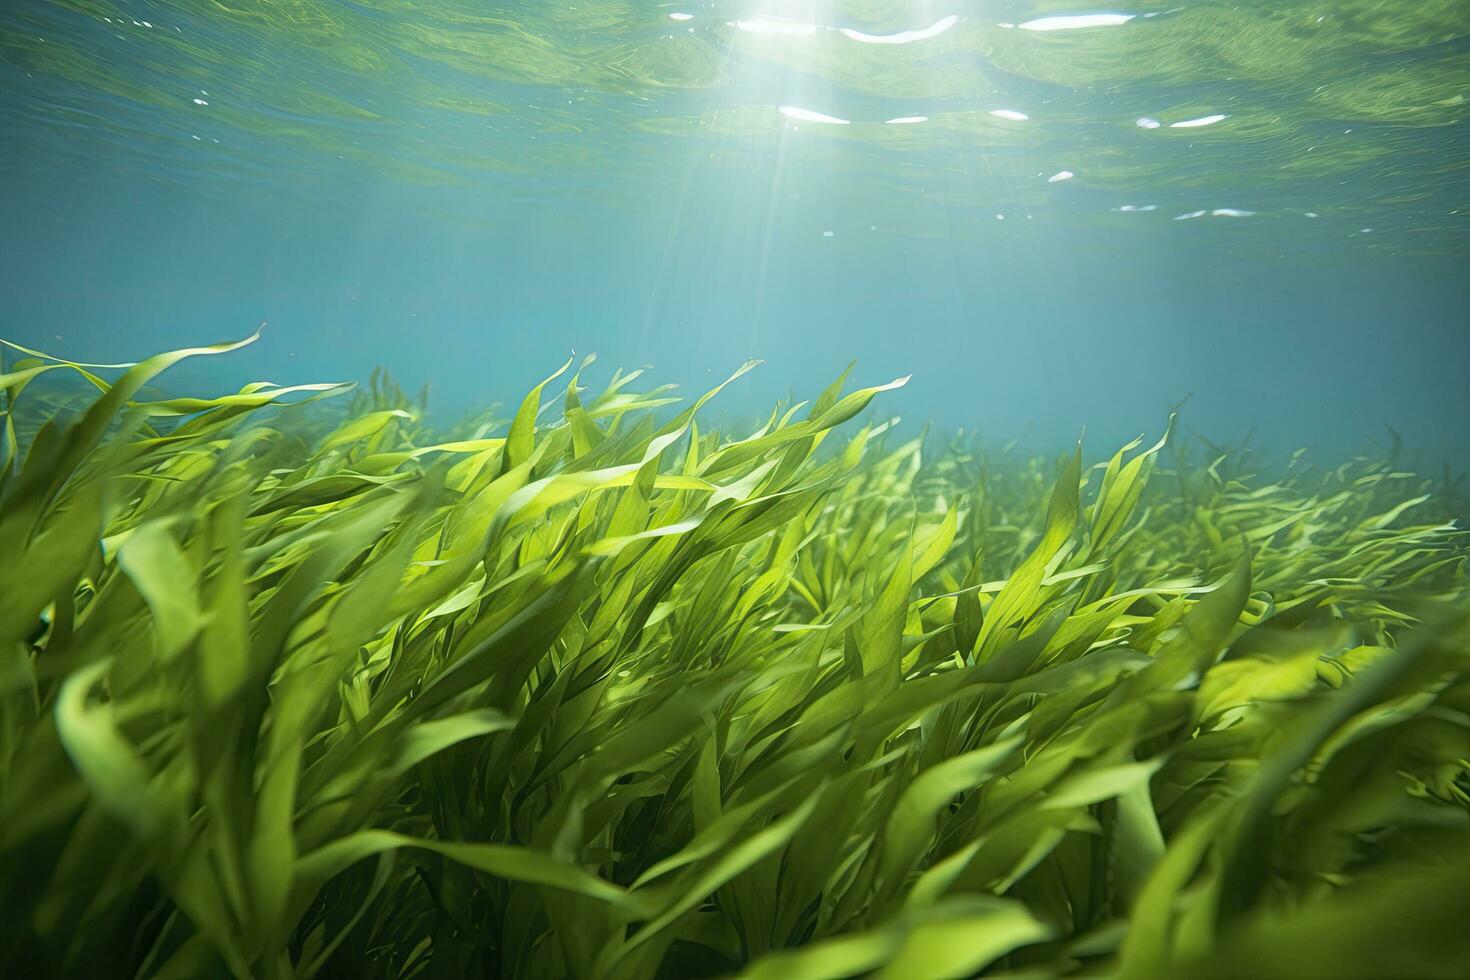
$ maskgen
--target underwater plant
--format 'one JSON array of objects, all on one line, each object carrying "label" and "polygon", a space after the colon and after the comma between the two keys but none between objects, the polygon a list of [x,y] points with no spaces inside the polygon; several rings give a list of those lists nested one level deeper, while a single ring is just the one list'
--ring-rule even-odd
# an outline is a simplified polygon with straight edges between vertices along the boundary
[{"label": "underwater plant", "polygon": [[[711,432],[696,415],[724,384],[677,411],[668,388],[636,389],[642,373],[618,374],[594,396],[570,362],[527,394],[508,421],[435,436],[417,406],[385,382],[333,414],[318,403],[347,387],[253,385],[214,399],[139,395],[178,360],[227,353],[229,344],[161,355],[114,371],[31,352],[0,371],[5,427],[0,492],[0,949],[14,976],[263,977],[670,977],[1454,976],[1470,963],[1470,672],[1465,540],[1433,482],[1366,456],[1329,470],[1222,450],[1196,462],[1177,438],[1128,445],[1097,466],[914,438],[860,418],[891,383],[844,393],[845,375],[809,404],[779,405],[753,432]],[[79,376],[96,391],[82,407],[26,419],[26,388],[55,371]],[[569,370],[558,415],[542,401]]]}]

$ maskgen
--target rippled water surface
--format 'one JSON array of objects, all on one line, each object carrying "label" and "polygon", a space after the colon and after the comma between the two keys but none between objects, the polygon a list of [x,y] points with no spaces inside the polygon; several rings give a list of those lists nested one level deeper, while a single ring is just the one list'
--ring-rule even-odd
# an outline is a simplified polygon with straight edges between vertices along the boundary
[{"label": "rippled water surface", "polygon": [[224,0],[147,3],[13,0],[0,11],[0,177],[5,183],[6,333],[109,357],[274,323],[257,363],[283,374],[355,374],[380,361],[461,399],[532,378],[570,345],[624,363],[650,361],[685,383],[753,353],[772,361],[767,386],[812,385],[857,355],[871,368],[916,371],[909,407],[939,421],[1133,430],[1193,390],[1198,410],[1221,432],[1275,426],[1284,441],[1349,440],[1386,420],[1435,445],[1463,448],[1467,234],[1470,5],[1461,0],[1088,5],[941,0],[717,3]]}]

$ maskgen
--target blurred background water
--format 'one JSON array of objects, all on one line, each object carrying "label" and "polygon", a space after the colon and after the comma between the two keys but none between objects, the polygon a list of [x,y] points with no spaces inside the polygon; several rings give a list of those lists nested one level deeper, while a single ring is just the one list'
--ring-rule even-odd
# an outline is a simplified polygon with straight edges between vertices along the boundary
[{"label": "blurred background water", "polygon": [[885,404],[906,417],[1064,445],[1085,427],[1096,449],[1161,426],[1170,405],[1190,395],[1188,421],[1210,437],[1343,450],[1394,426],[1411,445],[1460,464],[1470,457],[1470,157],[1470,4],[1462,0],[1129,3],[945,0],[471,2],[467,0],[7,0],[0,13],[0,336],[66,356],[110,362],[269,328],[254,349],[195,369],[190,386],[357,379],[383,364],[408,388],[430,382],[439,410],[513,400],[575,351],[599,353],[601,368],[654,364],[654,376],[694,392],[754,356],[768,363],[722,398],[729,410],[754,412],[793,389],[809,397],[855,357],[862,382],[914,374]]}]

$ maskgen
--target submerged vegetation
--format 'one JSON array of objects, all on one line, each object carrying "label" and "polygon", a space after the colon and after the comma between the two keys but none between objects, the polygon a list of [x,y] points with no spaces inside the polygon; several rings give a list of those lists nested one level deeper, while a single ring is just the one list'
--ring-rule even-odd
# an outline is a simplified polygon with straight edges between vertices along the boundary
[{"label": "submerged vegetation", "polygon": [[[225,353],[227,345],[160,356],[113,373],[28,352],[4,369],[5,452],[0,479],[0,948],[18,976],[299,977],[801,977],[1462,975],[1470,953],[1461,918],[1470,901],[1470,619],[1456,502],[1390,460],[1262,466],[1247,452],[1190,455],[1182,438],[1130,445],[1094,467],[1072,452],[1058,463],[911,438],[861,420],[886,385],[779,407],[755,432],[712,432],[669,394],[620,373],[597,395],[564,370],[530,392],[509,421],[436,437],[391,385],[352,395],[346,413],[280,405],[342,391],[257,384],[218,399],[144,396],[155,376],[183,357]],[[79,375],[97,389],[85,409],[26,427],[26,388],[53,371]]]}]

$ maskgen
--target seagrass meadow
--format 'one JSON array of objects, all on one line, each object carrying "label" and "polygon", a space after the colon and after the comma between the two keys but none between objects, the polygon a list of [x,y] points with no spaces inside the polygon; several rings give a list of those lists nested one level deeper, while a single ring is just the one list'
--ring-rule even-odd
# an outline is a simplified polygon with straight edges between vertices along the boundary
[{"label": "seagrass meadow", "polygon": [[[0,937],[9,977],[792,977],[796,978],[1461,976],[1470,962],[1470,621],[1457,484],[1408,472],[1391,454],[1328,466],[1212,447],[1178,427],[1090,464],[1081,448],[1053,461],[883,422],[884,385],[843,392],[845,379],[746,428],[700,424],[720,386],[691,403],[621,372],[596,391],[586,362],[534,387],[507,420],[473,416],[453,432],[430,432],[421,406],[381,379],[368,388],[254,384],[222,397],[152,397],[156,376],[183,358],[227,355],[230,343],[103,369],[19,349],[6,361],[0,540]],[[89,388],[81,403],[39,396],[63,374]]]}]

